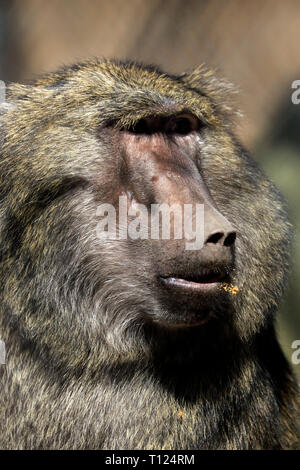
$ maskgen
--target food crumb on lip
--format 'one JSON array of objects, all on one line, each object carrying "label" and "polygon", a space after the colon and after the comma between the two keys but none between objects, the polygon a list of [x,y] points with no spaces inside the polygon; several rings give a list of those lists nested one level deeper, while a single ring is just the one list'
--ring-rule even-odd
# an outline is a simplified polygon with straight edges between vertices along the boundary
[{"label": "food crumb on lip", "polygon": [[234,286],[233,284],[227,283],[222,283],[221,286],[226,292],[230,292],[232,296],[236,295],[239,291],[239,290],[238,286]]}]

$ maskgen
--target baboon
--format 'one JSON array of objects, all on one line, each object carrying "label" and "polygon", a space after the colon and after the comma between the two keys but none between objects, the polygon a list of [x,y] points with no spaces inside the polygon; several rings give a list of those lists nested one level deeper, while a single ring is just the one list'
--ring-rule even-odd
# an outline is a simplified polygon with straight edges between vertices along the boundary
[{"label": "baboon", "polygon": [[[9,84],[1,118],[1,295],[0,336],[6,347],[6,365],[1,367],[1,449],[299,449],[299,396],[296,381],[277,341],[274,325],[276,312],[286,282],[292,233],[284,202],[278,191],[257,166],[234,135],[234,110],[229,98],[231,87],[203,66],[181,75],[168,75],[156,67],[114,60],[98,59],[64,68],[26,85]],[[96,233],[100,218],[97,208],[102,204],[112,204],[118,214],[119,196],[126,196],[129,208],[159,204],[198,204],[204,208],[204,237],[201,249],[186,250],[186,238],[102,237]],[[117,229],[124,234],[120,221]]]}]

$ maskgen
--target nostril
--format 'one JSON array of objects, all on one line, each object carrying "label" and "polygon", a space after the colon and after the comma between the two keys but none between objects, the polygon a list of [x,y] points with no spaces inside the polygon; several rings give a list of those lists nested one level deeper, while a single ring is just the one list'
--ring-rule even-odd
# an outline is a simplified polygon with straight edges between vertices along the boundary
[{"label": "nostril", "polygon": [[[228,247],[233,245],[235,243],[236,237],[236,232],[230,232],[227,236],[226,234],[225,240],[224,237],[225,236],[224,232],[216,232],[208,237],[205,243],[217,244],[221,244]],[[223,239],[224,239],[223,243],[222,242]]]},{"label": "nostril", "polygon": [[224,246],[232,246],[234,243],[236,239],[236,232],[232,232],[230,233],[229,233],[226,237],[224,241]]},{"label": "nostril", "polygon": [[211,243],[216,244],[224,237],[224,233],[220,232],[218,232],[209,236],[205,243]]}]

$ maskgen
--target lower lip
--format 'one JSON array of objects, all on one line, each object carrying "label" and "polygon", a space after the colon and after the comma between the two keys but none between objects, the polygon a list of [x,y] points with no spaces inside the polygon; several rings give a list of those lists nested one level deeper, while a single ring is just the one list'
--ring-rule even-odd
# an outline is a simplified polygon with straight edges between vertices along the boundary
[{"label": "lower lip", "polygon": [[197,292],[211,292],[216,290],[220,287],[221,283],[222,282],[199,283],[191,281],[189,281],[179,278],[170,277],[164,278],[162,277],[160,278],[165,285],[169,287],[179,288],[183,290]]}]

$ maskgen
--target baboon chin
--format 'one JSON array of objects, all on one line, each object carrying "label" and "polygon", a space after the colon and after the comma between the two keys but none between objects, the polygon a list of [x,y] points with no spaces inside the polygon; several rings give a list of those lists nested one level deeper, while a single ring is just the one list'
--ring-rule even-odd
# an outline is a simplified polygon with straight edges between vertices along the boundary
[{"label": "baboon chin", "polygon": [[299,449],[299,393],[295,379],[277,341],[273,322],[287,279],[292,231],[281,195],[234,136],[234,110],[228,99],[232,87],[203,66],[182,75],[169,75],[152,66],[101,59],[66,67],[26,85],[12,84],[7,87],[7,101],[1,108],[1,294],[0,337],[7,349],[6,367],[2,366],[0,408],[1,431],[0,448],[11,449]]}]

